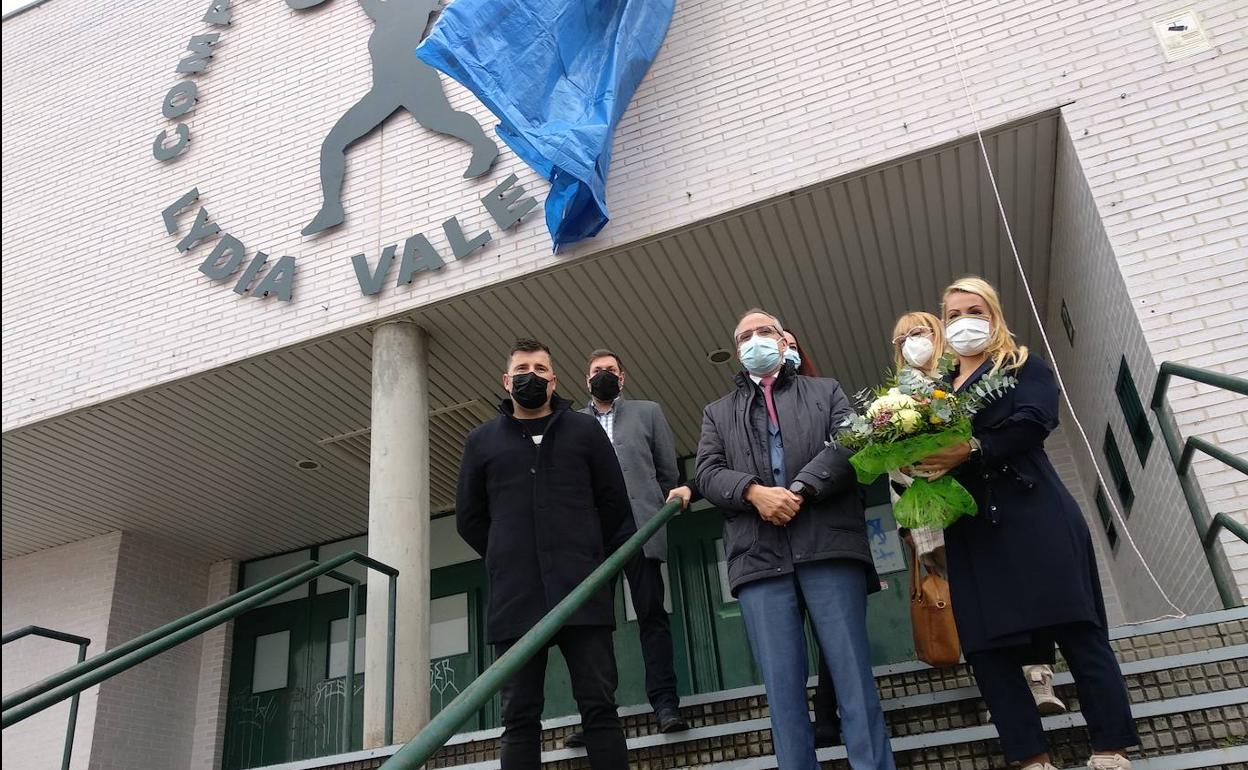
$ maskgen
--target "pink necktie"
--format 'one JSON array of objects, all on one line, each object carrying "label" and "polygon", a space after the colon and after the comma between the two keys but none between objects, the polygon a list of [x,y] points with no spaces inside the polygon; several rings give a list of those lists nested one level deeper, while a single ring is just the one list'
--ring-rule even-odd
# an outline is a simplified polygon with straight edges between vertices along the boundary
[{"label": "pink necktie", "polygon": [[778,426],[778,419],[773,396],[773,388],[776,378],[774,375],[763,377],[760,382],[762,388],[768,413],[772,424]]}]

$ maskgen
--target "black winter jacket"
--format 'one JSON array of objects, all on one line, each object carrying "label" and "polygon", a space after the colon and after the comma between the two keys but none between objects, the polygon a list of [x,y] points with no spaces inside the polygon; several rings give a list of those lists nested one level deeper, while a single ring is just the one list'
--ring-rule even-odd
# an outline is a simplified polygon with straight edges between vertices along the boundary
[{"label": "black winter jacket", "polygon": [[[571,403],[555,394],[551,400],[554,411],[538,446],[515,417],[511,400],[502,401],[499,416],[473,430],[467,438],[458,480],[456,511],[458,533],[484,558],[489,580],[487,642],[496,643],[517,639],[530,629],[636,531],[625,482],[612,445],[595,418],[570,410]],[[604,587],[572,616],[567,625],[615,626],[613,594]]]}]

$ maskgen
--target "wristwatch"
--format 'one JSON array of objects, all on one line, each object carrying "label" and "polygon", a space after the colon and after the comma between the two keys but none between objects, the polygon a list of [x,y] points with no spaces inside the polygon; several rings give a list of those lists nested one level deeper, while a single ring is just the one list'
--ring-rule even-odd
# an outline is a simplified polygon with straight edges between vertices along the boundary
[{"label": "wristwatch", "polygon": [[981,459],[982,451],[982,445],[979,439],[971,437],[968,442],[970,449],[970,454],[968,459],[975,460]]},{"label": "wristwatch", "polygon": [[812,496],[814,491],[810,486],[800,481],[795,481],[790,486],[788,490],[804,498],[808,498]]}]

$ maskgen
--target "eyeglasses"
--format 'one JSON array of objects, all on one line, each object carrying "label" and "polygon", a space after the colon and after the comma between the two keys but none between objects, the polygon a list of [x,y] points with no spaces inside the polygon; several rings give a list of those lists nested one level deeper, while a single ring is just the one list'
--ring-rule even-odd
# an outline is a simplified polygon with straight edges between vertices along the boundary
[{"label": "eyeglasses", "polygon": [[919,326],[911,329],[904,334],[894,338],[892,342],[895,345],[899,345],[905,342],[908,338],[917,337],[933,337],[933,331],[927,327],[923,326]]},{"label": "eyeglasses", "polygon": [[735,341],[738,346],[742,345],[754,336],[764,337],[768,339],[777,340],[781,339],[781,332],[773,326],[762,326],[740,332],[735,336]]}]

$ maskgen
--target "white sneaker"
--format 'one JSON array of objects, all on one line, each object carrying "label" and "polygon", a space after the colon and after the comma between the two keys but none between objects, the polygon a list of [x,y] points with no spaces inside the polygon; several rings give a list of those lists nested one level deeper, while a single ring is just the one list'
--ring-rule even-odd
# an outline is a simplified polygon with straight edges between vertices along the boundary
[{"label": "white sneaker", "polygon": [[1110,755],[1098,754],[1094,754],[1089,759],[1086,766],[1091,770],[1131,770],[1131,762],[1123,756],[1115,754]]},{"label": "white sneaker", "polygon": [[1032,763],[1022,768],[1022,770],[1059,770],[1055,766],[1049,763]]},{"label": "white sneaker", "polygon": [[1043,716],[1062,714],[1067,711],[1067,707],[1060,699],[1055,696],[1052,683],[1053,675],[1052,669],[1046,665],[1024,666],[1024,674],[1026,678],[1038,711]]}]

